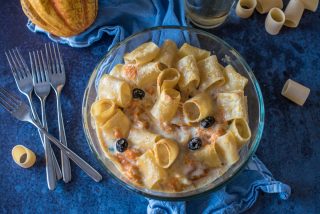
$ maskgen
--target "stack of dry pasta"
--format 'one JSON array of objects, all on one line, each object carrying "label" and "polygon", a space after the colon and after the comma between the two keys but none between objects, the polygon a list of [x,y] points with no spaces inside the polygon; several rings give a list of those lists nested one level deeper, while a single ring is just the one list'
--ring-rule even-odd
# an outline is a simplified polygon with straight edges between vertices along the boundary
[{"label": "stack of dry pasta", "polygon": [[253,13],[255,8],[260,14],[268,13],[265,23],[265,27],[267,32],[272,35],[275,35],[279,33],[283,25],[288,26],[286,27],[294,28],[298,26],[303,14],[305,9],[315,12],[317,9],[320,0],[290,0],[284,12],[281,10],[283,7],[283,0],[239,0],[236,9],[236,13],[239,17],[244,18],[249,18]]}]

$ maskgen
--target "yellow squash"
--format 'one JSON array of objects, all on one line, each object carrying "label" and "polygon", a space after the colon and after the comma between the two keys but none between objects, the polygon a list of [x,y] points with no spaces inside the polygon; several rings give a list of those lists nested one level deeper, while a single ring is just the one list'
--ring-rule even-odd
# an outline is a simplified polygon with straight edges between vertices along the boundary
[{"label": "yellow squash", "polygon": [[98,7],[98,0],[21,0],[22,9],[28,18],[35,24],[45,30],[57,36],[68,37],[76,35],[82,32],[90,26],[94,21],[97,15]]}]

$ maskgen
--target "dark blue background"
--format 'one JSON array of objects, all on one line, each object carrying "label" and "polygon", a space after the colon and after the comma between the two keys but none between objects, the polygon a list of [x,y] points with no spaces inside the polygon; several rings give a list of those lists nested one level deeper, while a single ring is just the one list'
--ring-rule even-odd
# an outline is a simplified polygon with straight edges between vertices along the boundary
[{"label": "dark blue background", "polygon": [[[251,19],[245,20],[232,16],[226,24],[219,28],[211,31],[225,40],[242,54],[252,68],[260,84],[264,96],[266,111],[266,120],[264,134],[257,152],[259,157],[274,174],[275,178],[289,184],[292,188],[292,195],[288,201],[281,201],[275,196],[261,194],[256,204],[247,213],[315,213],[320,211],[320,153],[320,41],[320,15],[319,10],[315,13],[306,11],[300,24],[297,29],[284,28],[279,36],[269,36],[264,29],[264,21],[266,16],[255,13]],[[68,81],[64,89],[62,100],[64,117],[68,143],[72,149],[101,172],[105,179],[100,183],[95,183],[78,168],[72,164],[73,181],[68,184],[59,183],[55,191],[49,191],[46,185],[44,155],[37,132],[32,126],[17,121],[10,117],[4,110],[0,108],[0,155],[1,159],[0,168],[0,213],[12,212],[16,213],[27,212],[56,212],[60,211],[70,213],[80,212],[89,213],[97,212],[114,213],[146,213],[147,202],[143,197],[128,191],[113,181],[102,168],[89,149],[82,130],[81,115],[82,96],[88,80],[92,71],[101,58],[106,54],[110,38],[106,36],[89,48],[79,49],[62,46],[61,50],[64,58]],[[29,32],[25,26],[27,19],[23,14],[18,1],[1,1],[0,18],[0,81],[0,85],[18,93],[3,52],[17,46],[21,48],[23,55],[26,57],[29,50],[42,49],[45,42],[50,42],[45,36]],[[304,106],[300,107],[283,98],[280,94],[283,85],[289,77],[311,88],[311,94]],[[34,168],[26,170],[19,167],[11,159],[11,150],[15,144],[23,144],[36,152],[38,158]],[[50,131],[57,136],[58,132],[54,97],[52,93],[48,100],[48,116]]]}]

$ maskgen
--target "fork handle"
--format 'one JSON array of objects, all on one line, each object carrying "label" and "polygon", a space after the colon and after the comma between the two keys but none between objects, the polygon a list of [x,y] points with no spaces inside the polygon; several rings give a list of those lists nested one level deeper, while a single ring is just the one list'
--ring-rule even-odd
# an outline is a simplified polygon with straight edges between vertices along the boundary
[{"label": "fork handle", "polygon": [[[47,137],[44,134],[43,136],[44,148],[45,152],[46,162],[46,174],[48,187],[50,190],[54,190],[56,186],[56,182],[57,178],[56,176],[54,167],[53,162],[52,149],[49,142]],[[46,118],[45,107],[45,97],[44,99],[40,99],[41,105],[42,127],[43,126],[45,130],[48,130],[47,122]]]},{"label": "fork handle", "polygon": [[[51,154],[53,162],[53,166],[55,170],[57,180],[60,180],[62,177],[62,173],[59,166],[58,162],[54,153],[52,149],[49,150],[51,150]],[[39,117],[36,111],[32,101],[32,92],[25,94],[28,100],[30,108],[31,108],[32,115],[34,119],[34,120],[39,121]],[[45,145],[44,138],[39,129],[38,132],[43,146],[45,150]]]},{"label": "fork handle", "polygon": [[32,120],[34,121],[28,121],[30,122],[34,125],[52,142],[61,150],[64,151],[67,156],[72,160],[87,174],[95,181],[98,182],[102,180],[102,176],[96,170],[80,157],[70,149],[46,131],[39,123],[39,122]]},{"label": "fork handle", "polygon": [[[61,143],[67,146],[67,140],[66,138],[64,125],[62,113],[60,96],[62,88],[62,87],[55,90],[57,103],[57,108],[58,122],[59,132],[59,136]],[[71,175],[71,169],[70,162],[64,151],[61,151],[61,162],[63,178],[64,182],[66,183],[70,182],[72,176]]]}]

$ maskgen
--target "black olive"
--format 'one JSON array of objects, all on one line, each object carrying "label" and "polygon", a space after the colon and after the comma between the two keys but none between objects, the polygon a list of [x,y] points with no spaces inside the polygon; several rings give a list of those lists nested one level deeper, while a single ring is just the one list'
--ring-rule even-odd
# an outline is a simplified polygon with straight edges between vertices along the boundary
[{"label": "black olive", "polygon": [[200,148],[202,144],[202,142],[200,138],[199,137],[195,137],[191,139],[188,144],[188,148],[191,150],[196,150]]},{"label": "black olive", "polygon": [[205,118],[200,121],[200,126],[203,128],[208,128],[210,127],[214,124],[215,120],[212,116],[209,116]]},{"label": "black olive", "polygon": [[145,93],[142,89],[136,88],[134,88],[132,92],[132,95],[134,99],[138,99],[142,100],[144,98],[145,94]]},{"label": "black olive", "polygon": [[117,140],[116,143],[116,148],[118,152],[124,152],[128,147],[128,143],[126,139],[125,138],[121,138]]}]

